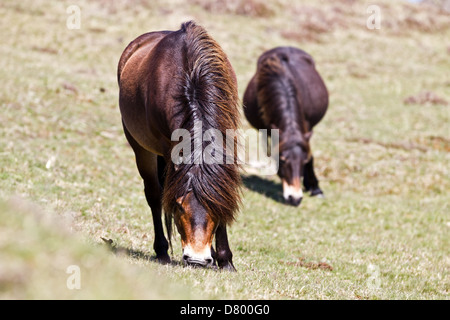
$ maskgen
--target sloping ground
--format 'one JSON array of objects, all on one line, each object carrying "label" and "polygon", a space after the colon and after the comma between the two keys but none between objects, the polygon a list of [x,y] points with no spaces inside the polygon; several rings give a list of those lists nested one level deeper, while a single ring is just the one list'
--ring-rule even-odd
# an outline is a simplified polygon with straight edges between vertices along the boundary
[{"label": "sloping ground", "polygon": [[[377,0],[381,13],[380,29],[371,30],[366,27],[371,1],[333,0],[278,1],[120,0],[77,1],[81,11],[81,26],[78,31],[66,28],[68,3],[42,0],[0,2],[0,80],[0,200],[16,195],[40,207],[2,201],[0,227],[0,296],[7,298],[40,298],[175,297],[249,299],[444,299],[449,295],[449,193],[450,187],[449,118],[450,84],[447,71],[450,67],[448,13],[429,5],[412,5],[402,1]],[[180,258],[179,236],[174,239],[173,266],[160,266],[152,260],[153,227],[132,153],[123,134],[118,110],[116,70],[119,57],[126,45],[138,35],[151,30],[176,30],[182,22],[193,18],[206,28],[228,54],[237,74],[241,96],[255,69],[257,57],[265,50],[282,45],[297,46],[312,54],[330,92],[330,107],[323,121],[316,127],[312,140],[317,175],[327,198],[323,201],[305,196],[300,208],[289,207],[280,202],[281,186],[277,177],[245,177],[244,182],[244,203],[236,222],[231,226],[229,237],[238,273],[232,274],[185,268],[176,263]],[[81,291],[67,289],[67,268],[72,265],[80,266]],[[116,257],[104,249],[102,238],[114,240],[125,256]],[[61,224],[67,225],[78,234],[62,231]],[[59,216],[45,223],[41,216]]]},{"label": "sloping ground", "polygon": [[169,282],[163,276],[137,266],[126,261],[127,256],[120,257],[113,254],[103,246],[95,245],[82,239],[68,230],[71,221],[58,219],[53,213],[46,213],[34,205],[15,197],[7,202],[0,202],[0,299],[189,299],[190,295],[187,289]]}]

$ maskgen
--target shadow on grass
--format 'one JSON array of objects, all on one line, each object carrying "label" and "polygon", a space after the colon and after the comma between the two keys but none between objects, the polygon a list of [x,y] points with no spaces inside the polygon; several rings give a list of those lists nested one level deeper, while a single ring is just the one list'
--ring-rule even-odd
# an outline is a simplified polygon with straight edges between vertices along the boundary
[{"label": "shadow on grass", "polygon": [[259,193],[276,201],[280,203],[285,204],[284,200],[282,196],[282,185],[273,181],[264,179],[258,176],[252,175],[249,176],[241,176],[243,183],[247,188],[251,190]]},{"label": "shadow on grass", "polygon": [[[119,246],[116,245],[112,239],[106,239],[102,237],[101,239],[104,241],[110,251],[119,256],[127,256],[137,260],[143,260],[152,262],[161,263],[156,259],[156,255],[149,255],[139,250],[136,250]],[[178,266],[182,265],[181,261],[178,261],[171,259],[170,265],[174,266]]]}]

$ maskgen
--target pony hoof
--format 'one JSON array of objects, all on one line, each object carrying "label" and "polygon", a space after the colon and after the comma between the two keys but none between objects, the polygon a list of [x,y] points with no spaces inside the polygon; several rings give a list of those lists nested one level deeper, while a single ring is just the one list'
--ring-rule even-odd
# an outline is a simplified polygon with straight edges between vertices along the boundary
[{"label": "pony hoof", "polygon": [[163,255],[165,256],[157,256],[156,259],[159,263],[163,265],[170,264],[171,262],[171,260],[169,256],[167,255]]},{"label": "pony hoof", "polygon": [[321,199],[325,198],[324,194],[323,194],[322,190],[318,189],[313,190],[311,191],[311,195],[312,197],[321,198]]},{"label": "pony hoof", "polygon": [[225,264],[219,266],[220,270],[225,270],[231,272],[237,272],[237,271],[232,263],[233,262],[228,262],[224,263]]}]

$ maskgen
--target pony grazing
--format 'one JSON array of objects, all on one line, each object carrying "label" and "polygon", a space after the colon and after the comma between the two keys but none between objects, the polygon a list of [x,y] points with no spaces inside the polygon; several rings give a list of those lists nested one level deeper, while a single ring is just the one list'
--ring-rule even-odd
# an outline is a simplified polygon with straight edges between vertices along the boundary
[{"label": "pony grazing", "polygon": [[[236,76],[227,57],[217,42],[210,37],[204,28],[191,21],[182,24],[180,30],[152,32],[141,35],[129,44],[121,56],[118,67],[118,79],[120,90],[120,108],[125,135],[135,154],[137,167],[143,180],[146,199],[152,212],[155,235],[154,248],[158,260],[163,263],[170,263],[168,252],[173,220],[181,237],[183,264],[196,266],[213,267],[217,263],[220,268],[235,270],[232,261],[232,253],[229,247],[226,226],[234,219],[240,203],[240,174],[236,153],[233,146],[215,144],[216,138],[196,143],[196,137],[211,129],[224,135],[228,129],[235,130],[239,127],[238,94]],[[178,129],[190,133],[193,139],[183,142],[193,148],[190,154],[175,151],[179,140],[172,134]],[[205,149],[212,147],[213,153],[228,157],[233,154],[233,161],[207,161],[203,158]],[[164,234],[162,223],[162,210],[164,210],[169,243]],[[215,234],[216,250],[211,246]]]},{"label": "pony grazing", "polygon": [[277,47],[262,54],[258,60],[256,73],[250,81],[243,98],[245,116],[251,125],[257,129],[279,129],[280,140],[278,148],[279,152],[279,167],[278,174],[282,181],[284,200],[291,205],[298,206],[302,200],[303,194],[301,179],[306,190],[311,192],[311,196],[323,196],[323,192],[319,187],[318,181],[314,172],[313,161],[310,145],[310,140],[313,128],[324,116],[328,106],[328,94],[325,84],[316,70],[313,58],[302,50],[292,47]]}]

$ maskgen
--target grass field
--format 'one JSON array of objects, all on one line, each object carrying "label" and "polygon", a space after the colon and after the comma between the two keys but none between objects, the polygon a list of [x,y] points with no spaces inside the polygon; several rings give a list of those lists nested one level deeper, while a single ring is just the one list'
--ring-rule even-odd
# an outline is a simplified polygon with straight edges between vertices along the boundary
[{"label": "grass field", "polygon": [[[414,5],[401,1],[324,0],[320,1],[205,0],[37,1],[5,1],[0,3],[0,108],[0,298],[179,299],[448,299],[450,287],[450,118],[450,15],[434,6]],[[228,230],[237,273],[182,267],[180,237],[175,235],[172,265],[161,266],[153,260],[153,226],[132,152],[123,135],[118,107],[117,62],[125,46],[138,35],[152,30],[177,30],[182,22],[192,19],[204,26],[226,51],[237,73],[240,97],[256,68],[256,60],[263,51],[281,45],[297,46],[312,54],[330,92],[330,106],[324,120],[316,127],[312,142],[317,174],[326,200],[305,197],[299,209],[281,204],[281,184],[277,177],[261,177],[244,173],[243,206],[236,221]],[[371,14],[366,11],[370,4],[378,4],[381,14],[380,29],[369,30],[365,25]],[[67,29],[67,7],[77,5],[81,12],[80,29]],[[81,272],[81,289],[69,290],[67,267],[77,265]],[[101,237],[114,240],[115,254],[102,242]]]}]

